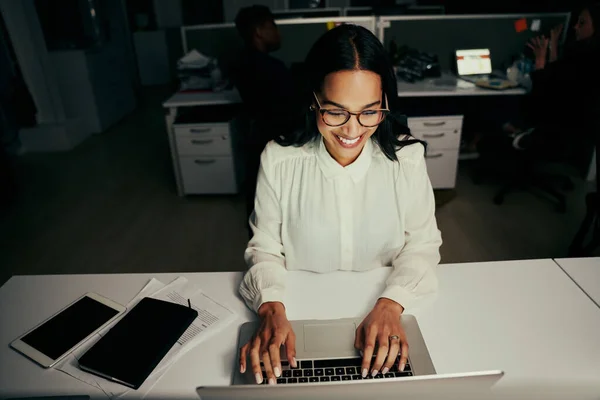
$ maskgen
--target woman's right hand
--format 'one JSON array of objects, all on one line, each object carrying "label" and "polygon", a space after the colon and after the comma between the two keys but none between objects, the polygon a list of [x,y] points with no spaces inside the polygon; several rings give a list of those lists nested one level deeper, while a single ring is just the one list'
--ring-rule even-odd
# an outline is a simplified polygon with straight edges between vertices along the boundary
[{"label": "woman's right hand", "polygon": [[280,357],[280,346],[285,345],[287,358],[291,366],[296,368],[297,364],[295,358],[296,353],[295,348],[295,344],[296,338],[290,323],[287,318],[283,304],[279,302],[268,302],[261,305],[258,311],[260,319],[260,325],[257,331],[250,341],[243,346],[240,351],[240,371],[242,374],[246,372],[247,364],[247,356],[250,355],[250,364],[257,384],[263,383],[263,377],[260,363],[261,359],[264,365],[267,378],[269,384],[275,384],[277,378],[281,376],[282,367]]},{"label": "woman's right hand", "polygon": [[543,69],[545,66],[548,49],[549,39],[544,36],[539,36],[530,40],[526,45],[533,50],[535,58],[535,63],[536,69]]}]

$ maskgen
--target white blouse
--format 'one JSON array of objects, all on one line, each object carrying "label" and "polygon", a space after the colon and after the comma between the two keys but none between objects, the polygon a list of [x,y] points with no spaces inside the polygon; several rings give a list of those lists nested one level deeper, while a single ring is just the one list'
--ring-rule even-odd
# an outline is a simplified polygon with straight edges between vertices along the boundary
[{"label": "white blouse", "polygon": [[283,303],[287,270],[302,270],[323,273],[339,270],[364,271],[387,265],[394,268],[386,282],[386,287],[381,296],[397,302],[407,309],[422,297],[436,293],[438,284],[436,270],[440,258],[441,234],[437,227],[433,191],[426,169],[423,146],[417,143],[406,146],[397,151],[398,162],[390,161],[370,138],[358,158],[350,165],[343,167],[332,158],[320,138],[301,147],[286,147],[270,142],[262,153],[255,200],[255,210],[250,219],[253,235],[245,252],[245,260],[249,267],[240,287],[240,293],[249,307],[257,311],[264,302],[278,301]]}]

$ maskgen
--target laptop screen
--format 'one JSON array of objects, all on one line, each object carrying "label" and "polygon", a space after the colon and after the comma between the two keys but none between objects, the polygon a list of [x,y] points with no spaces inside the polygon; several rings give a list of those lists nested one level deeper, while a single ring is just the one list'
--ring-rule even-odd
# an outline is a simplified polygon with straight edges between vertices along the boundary
[{"label": "laptop screen", "polygon": [[490,74],[492,71],[491,58],[489,49],[471,49],[469,50],[457,50],[456,55],[457,69],[458,75]]}]

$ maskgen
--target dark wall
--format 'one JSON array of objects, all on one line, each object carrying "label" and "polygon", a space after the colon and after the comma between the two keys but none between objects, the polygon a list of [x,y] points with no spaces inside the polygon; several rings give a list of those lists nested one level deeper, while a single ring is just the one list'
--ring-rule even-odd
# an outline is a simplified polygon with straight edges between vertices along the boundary
[{"label": "dark wall", "polygon": [[182,0],[182,4],[183,24],[187,26],[194,25],[205,24],[222,23],[224,20],[223,0]]}]

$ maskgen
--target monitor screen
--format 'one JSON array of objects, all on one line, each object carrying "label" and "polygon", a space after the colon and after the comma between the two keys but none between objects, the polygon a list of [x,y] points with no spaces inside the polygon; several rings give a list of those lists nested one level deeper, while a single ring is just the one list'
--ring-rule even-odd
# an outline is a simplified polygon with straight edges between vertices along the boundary
[{"label": "monitor screen", "polygon": [[456,55],[457,69],[458,75],[490,74],[492,71],[492,67],[490,53],[489,49],[472,49],[468,50],[457,50]]}]

